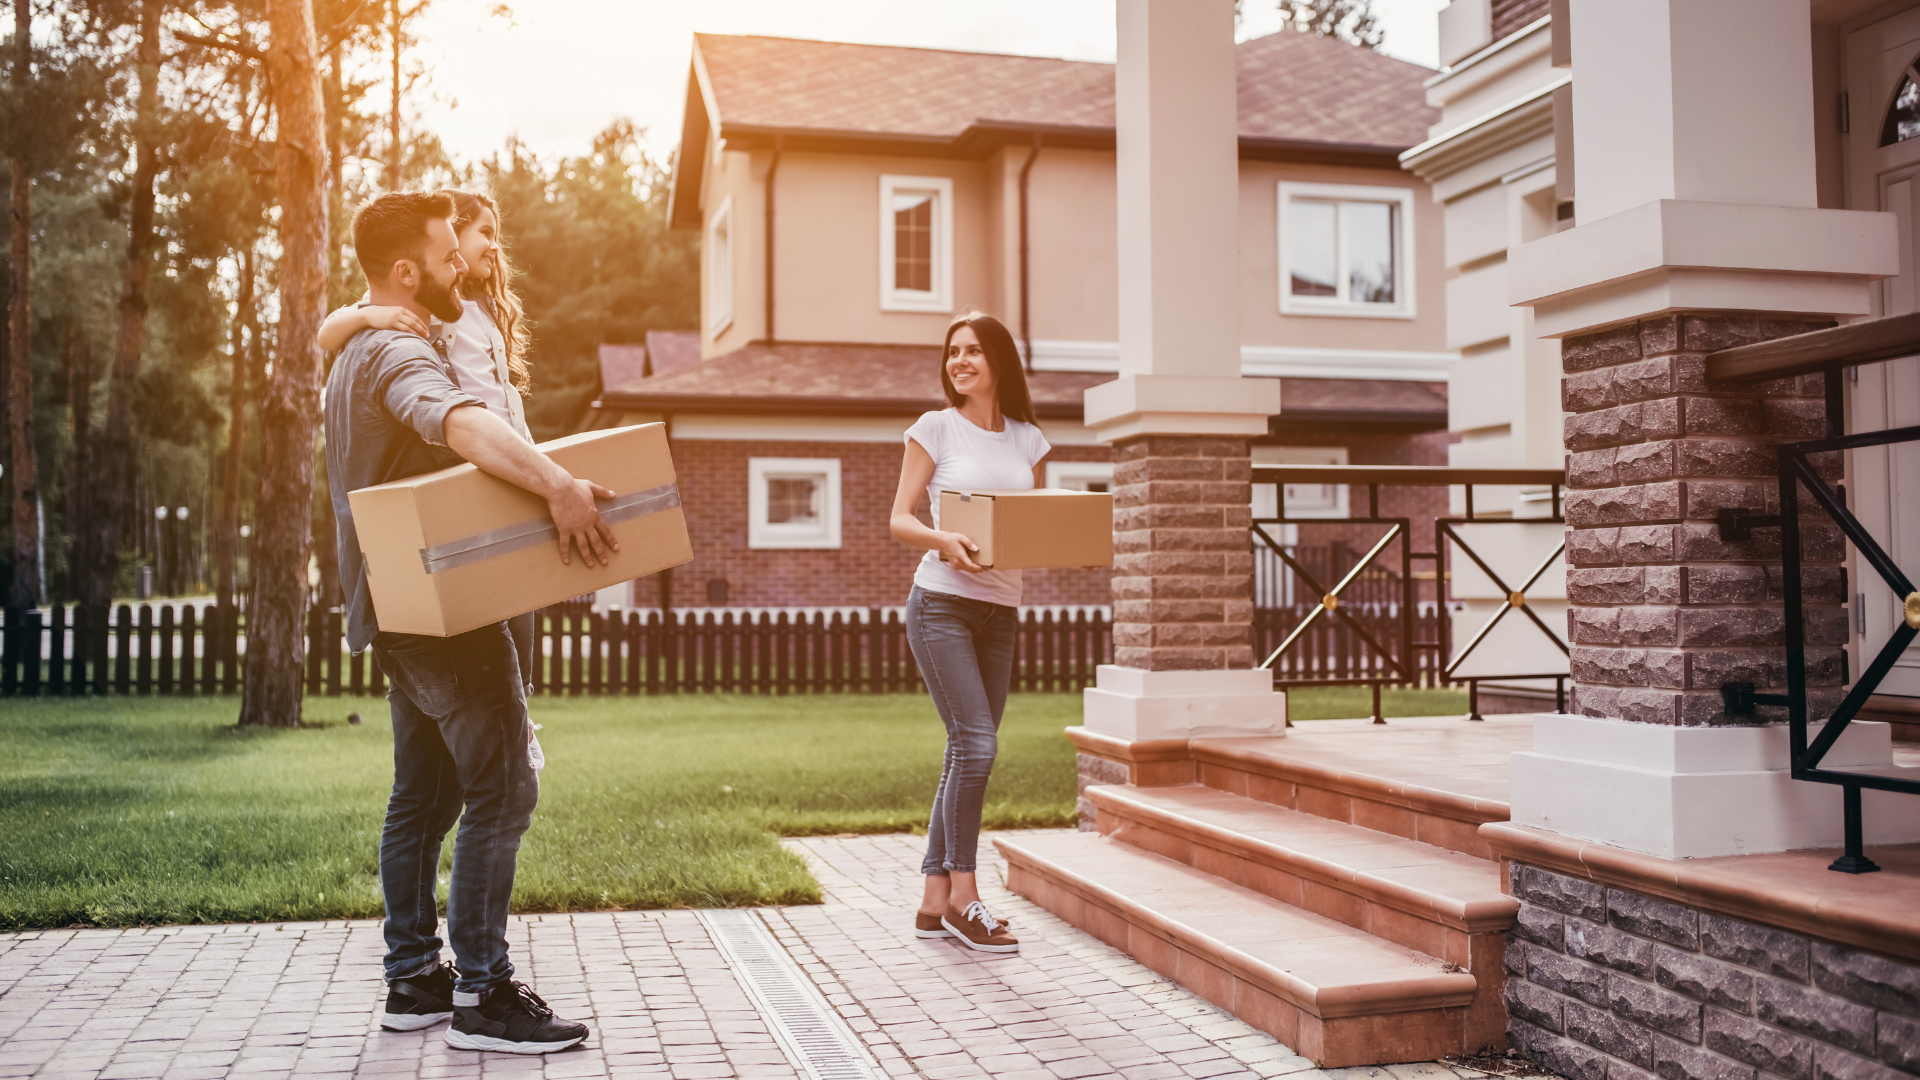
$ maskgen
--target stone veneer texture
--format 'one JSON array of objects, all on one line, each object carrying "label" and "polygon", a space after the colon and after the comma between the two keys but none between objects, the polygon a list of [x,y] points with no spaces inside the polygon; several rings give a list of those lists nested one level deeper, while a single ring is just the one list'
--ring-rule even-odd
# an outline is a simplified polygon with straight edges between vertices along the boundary
[{"label": "stone veneer texture", "polygon": [[1510,864],[1511,893],[1522,903],[1506,954],[1509,1043],[1570,1080],[1757,1080],[1886,1080],[1920,1075],[1920,966],[1515,862]]},{"label": "stone veneer texture", "polygon": [[1115,664],[1145,670],[1215,670],[1252,668],[1254,662],[1251,533],[1251,464],[1248,438],[1153,435],[1120,442],[1114,449],[1115,562],[1113,574]]},{"label": "stone veneer texture", "polygon": [[[1562,348],[1568,493],[1565,499],[1573,712],[1674,726],[1784,720],[1784,710],[1765,707],[1751,717],[1726,716],[1719,688],[1742,680],[1763,688],[1785,685],[1780,529],[1758,529],[1743,543],[1722,542],[1715,522],[1718,509],[1739,506],[1763,513],[1778,512],[1777,443],[1824,436],[1823,376],[1811,375],[1754,383],[1707,383],[1705,353],[1818,328],[1828,324],[1760,317],[1680,314],[1566,339]],[[1804,494],[1801,500],[1808,673],[1814,706],[1837,704],[1844,668],[1842,646],[1847,639],[1844,543],[1840,532]],[[1817,464],[1830,482],[1839,478],[1839,455]]]}]

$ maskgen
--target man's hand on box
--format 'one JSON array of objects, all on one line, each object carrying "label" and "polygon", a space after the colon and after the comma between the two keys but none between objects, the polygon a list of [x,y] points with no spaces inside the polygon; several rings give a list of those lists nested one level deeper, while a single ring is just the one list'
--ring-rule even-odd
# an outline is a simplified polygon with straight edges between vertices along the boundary
[{"label": "man's hand on box", "polygon": [[549,509],[559,535],[558,542],[561,561],[570,565],[572,550],[576,545],[586,566],[611,564],[611,554],[620,548],[610,527],[603,521],[595,504],[595,499],[613,499],[616,492],[585,480],[574,479],[549,498]]},{"label": "man's hand on box", "polygon": [[978,546],[963,534],[952,532],[944,532],[940,534],[939,550],[943,559],[958,569],[972,573],[984,572],[987,568],[976,563],[970,556],[978,551]]}]

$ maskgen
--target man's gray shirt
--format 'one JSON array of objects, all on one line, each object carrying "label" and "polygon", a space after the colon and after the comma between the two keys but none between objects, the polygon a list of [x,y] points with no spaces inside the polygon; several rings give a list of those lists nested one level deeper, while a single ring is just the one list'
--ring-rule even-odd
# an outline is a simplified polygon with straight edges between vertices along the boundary
[{"label": "man's gray shirt", "polygon": [[348,495],[352,491],[460,464],[464,460],[446,446],[443,421],[453,408],[469,405],[485,408],[485,402],[459,389],[449,362],[425,339],[398,331],[366,330],[353,337],[335,360],[326,385],[324,415],[329,490],[336,520],[340,581],[346,604],[346,630],[350,648],[356,654],[367,648],[377,632],[377,621]]}]

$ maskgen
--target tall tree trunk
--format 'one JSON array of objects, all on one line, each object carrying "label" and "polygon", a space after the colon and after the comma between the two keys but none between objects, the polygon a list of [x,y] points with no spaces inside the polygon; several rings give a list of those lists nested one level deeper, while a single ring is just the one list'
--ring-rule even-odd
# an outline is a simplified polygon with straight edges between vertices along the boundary
[{"label": "tall tree trunk", "polygon": [[386,182],[389,191],[399,191],[403,182],[402,170],[404,162],[401,138],[402,56],[402,31],[401,0],[389,0],[389,41],[391,57],[391,91],[389,121],[389,143]]},{"label": "tall tree trunk", "polygon": [[[344,215],[344,119],[347,106],[340,71],[341,45],[335,44],[328,54],[328,68],[323,87],[326,98],[327,147],[329,164],[330,215]],[[329,308],[345,302],[344,287],[345,271],[343,249],[345,226],[339,216],[330,220],[328,256],[329,290]]]},{"label": "tall tree trunk", "polygon": [[68,394],[72,431],[72,441],[66,497],[66,523],[68,532],[74,539],[74,547],[68,554],[67,591],[69,599],[84,599],[84,583],[93,563],[91,548],[91,506],[93,491],[93,476],[89,459],[91,442],[92,346],[86,336],[68,327],[66,346]]},{"label": "tall tree trunk", "polygon": [[83,599],[87,604],[110,604],[127,530],[127,501],[132,489],[135,464],[131,428],[131,399],[144,348],[152,248],[159,131],[158,85],[161,60],[160,21],[164,0],[143,0],[137,65],[139,84],[135,127],[136,165],[131,197],[127,259],[118,311],[118,328],[110,377],[105,423],[97,449],[99,498],[90,545],[93,563],[86,577]]},{"label": "tall tree trunk", "polygon": [[242,725],[297,726],[301,717],[305,618],[311,596],[308,574],[311,535],[315,421],[319,402],[321,355],[316,339],[326,303],[328,223],[326,139],[316,34],[310,0],[268,0],[272,40],[268,55],[278,127],[275,167],[280,216],[280,315],[277,360],[261,401],[262,455],[258,489],[245,683],[240,719]]},{"label": "tall tree trunk", "polygon": [[[34,368],[31,351],[30,293],[30,210],[31,188],[29,162],[17,155],[9,163],[11,186],[10,256],[11,292],[7,323],[9,331],[7,387],[10,457],[12,554],[16,592],[36,601],[41,597],[37,471],[34,450]],[[30,0],[14,0],[16,54],[13,66],[13,86],[17,100],[24,100],[31,79]]]},{"label": "tall tree trunk", "polygon": [[255,254],[250,246],[240,258],[240,280],[231,332],[232,355],[229,404],[229,424],[225,452],[220,517],[215,532],[217,606],[224,610],[234,606],[239,522],[239,511],[248,374],[245,334],[251,318],[255,283]]}]

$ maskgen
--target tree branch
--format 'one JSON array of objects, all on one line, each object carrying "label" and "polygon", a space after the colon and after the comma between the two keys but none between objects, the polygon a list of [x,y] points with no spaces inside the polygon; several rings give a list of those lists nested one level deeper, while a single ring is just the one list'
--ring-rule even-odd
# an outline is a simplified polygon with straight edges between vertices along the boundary
[{"label": "tree branch", "polygon": [[180,32],[176,30],[173,35],[179,40],[191,44],[228,51],[259,62],[265,62],[266,58],[265,53],[257,48],[242,42]]}]

